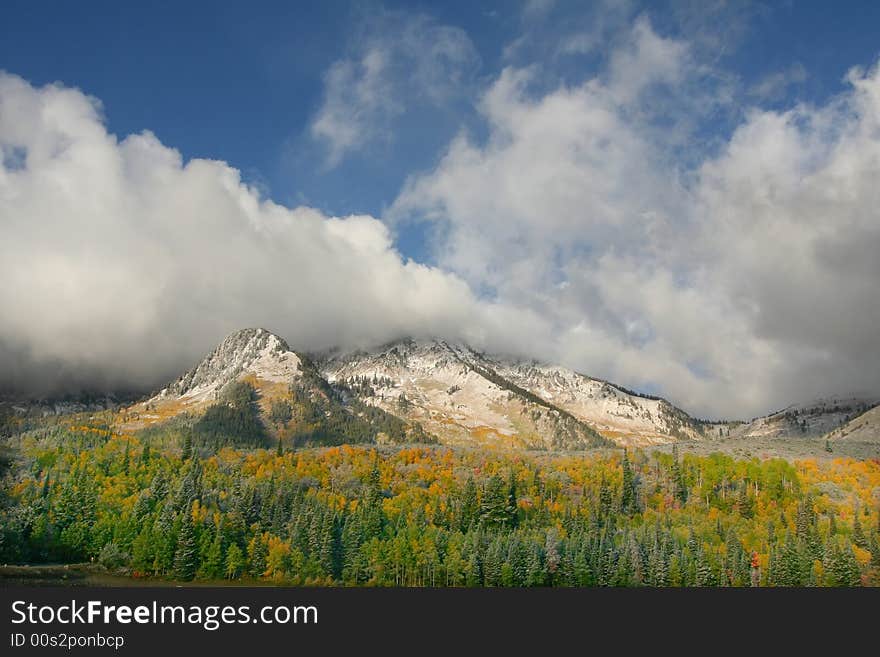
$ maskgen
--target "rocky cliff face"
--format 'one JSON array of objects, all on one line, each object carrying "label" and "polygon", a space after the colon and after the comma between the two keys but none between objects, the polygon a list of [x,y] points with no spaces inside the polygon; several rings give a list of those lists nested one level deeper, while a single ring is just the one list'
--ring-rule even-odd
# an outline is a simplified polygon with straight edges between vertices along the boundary
[{"label": "rocky cliff face", "polygon": [[263,328],[249,328],[231,334],[201,362],[159,393],[157,400],[175,397],[197,401],[213,399],[225,385],[246,376],[252,376],[258,380],[276,383],[290,383],[302,374],[302,359],[279,337]]},{"label": "rocky cliff face", "polygon": [[320,359],[320,368],[328,380],[349,386],[360,394],[366,402],[419,421],[429,431],[450,442],[463,443],[485,443],[534,448],[571,449],[613,443],[597,432],[593,417],[577,413],[578,409],[561,403],[540,386],[517,370],[515,363],[489,357],[465,345],[439,340],[403,340],[372,351],[336,354]]}]

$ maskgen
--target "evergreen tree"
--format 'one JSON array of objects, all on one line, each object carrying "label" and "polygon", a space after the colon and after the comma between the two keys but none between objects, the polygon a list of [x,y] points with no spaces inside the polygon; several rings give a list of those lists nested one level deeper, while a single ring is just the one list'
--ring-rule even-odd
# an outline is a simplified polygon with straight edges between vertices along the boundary
[{"label": "evergreen tree", "polygon": [[674,444],[673,449],[672,480],[673,480],[673,493],[674,497],[679,503],[683,505],[687,502],[688,496],[688,492],[681,466],[678,459],[677,449]]},{"label": "evergreen tree", "polygon": [[842,547],[838,547],[834,552],[832,569],[837,586],[851,587],[860,586],[861,582],[860,571],[852,546],[848,541]]},{"label": "evergreen tree", "polygon": [[852,540],[855,545],[863,549],[867,549],[868,545],[868,542],[865,535],[858,516],[858,509],[856,506],[853,516],[853,523]]},{"label": "evergreen tree", "polygon": [[193,579],[198,569],[198,559],[196,535],[191,513],[184,513],[177,538],[177,548],[174,557],[173,570],[175,578],[185,582]]},{"label": "evergreen tree", "polygon": [[754,503],[748,491],[748,484],[745,481],[740,487],[736,503],[739,513],[743,518],[750,519],[754,516]]},{"label": "evergreen tree", "polygon": [[268,547],[262,535],[255,535],[252,539],[248,546],[248,573],[253,577],[257,578],[262,577],[266,569],[266,558],[268,554]]},{"label": "evergreen tree", "polygon": [[222,577],[225,575],[225,558],[222,531],[219,530],[214,533],[213,539],[207,552],[202,567],[202,571],[204,576],[210,579]]},{"label": "evergreen tree", "polygon": [[238,544],[232,543],[228,549],[225,564],[225,576],[229,579],[237,579],[243,572],[245,564],[245,559],[244,554]]},{"label": "evergreen tree", "polygon": [[145,444],[141,454],[141,458],[140,460],[142,465],[146,465],[149,464],[151,457],[151,452],[150,443]]},{"label": "evergreen tree", "polygon": [[192,431],[186,430],[183,434],[183,438],[181,452],[181,458],[185,461],[191,458],[193,454],[193,450]]},{"label": "evergreen tree", "polygon": [[511,508],[509,501],[509,491],[500,475],[495,474],[490,479],[485,488],[480,504],[479,518],[482,527],[503,527],[511,524],[516,510]]},{"label": "evergreen tree", "polygon": [[147,520],[139,533],[132,543],[132,568],[139,573],[145,573],[152,569],[155,561],[155,554],[151,524]]},{"label": "evergreen tree", "polygon": [[473,477],[468,477],[463,490],[461,498],[459,516],[459,527],[462,532],[467,532],[472,524],[477,520],[479,511],[478,490]]},{"label": "evergreen tree", "polygon": [[702,587],[713,586],[716,582],[715,576],[710,563],[702,548],[698,548],[696,556],[696,585]]},{"label": "evergreen tree", "polygon": [[876,533],[872,533],[869,542],[869,549],[872,555],[871,564],[874,568],[880,569],[880,542]]},{"label": "evergreen tree", "polygon": [[629,515],[635,513],[637,509],[636,490],[635,477],[630,462],[627,450],[624,450],[622,465],[622,484],[620,508],[622,513]]},{"label": "evergreen tree", "polygon": [[511,469],[508,480],[507,503],[507,508],[508,524],[515,529],[517,527],[519,518],[518,502],[516,480],[515,472]]}]

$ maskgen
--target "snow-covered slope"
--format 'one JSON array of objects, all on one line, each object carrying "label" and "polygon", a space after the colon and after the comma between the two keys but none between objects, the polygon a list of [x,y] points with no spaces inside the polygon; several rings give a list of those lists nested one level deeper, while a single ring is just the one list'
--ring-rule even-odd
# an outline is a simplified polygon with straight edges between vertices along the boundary
[{"label": "snow-covered slope", "polygon": [[830,432],[827,437],[833,442],[841,441],[850,442],[880,443],[880,406],[874,406],[873,408],[857,416],[842,426]]},{"label": "snow-covered slope", "polygon": [[251,375],[259,381],[278,383],[289,383],[301,375],[302,360],[280,337],[262,328],[251,328],[238,331],[230,335],[212,352],[194,368],[187,372],[157,395],[156,401],[173,397],[184,400],[199,401],[213,400],[224,386],[244,376]]},{"label": "snow-covered slope", "polygon": [[366,351],[339,351],[303,357],[290,349],[283,339],[262,328],[234,332],[202,361],[148,401],[129,408],[125,414],[126,427],[134,429],[186,412],[200,411],[216,401],[227,384],[245,379],[256,388],[262,414],[267,417],[273,400],[286,399],[304,424],[308,415],[315,421],[314,403],[324,409],[326,419],[333,415],[328,404],[335,405],[334,427],[347,423],[343,411],[363,422],[389,422],[374,415],[382,411],[403,421],[408,431],[419,427],[439,441],[452,444],[491,444],[524,448],[575,449],[604,444],[647,446],[682,441],[819,437],[844,425],[876,404],[877,399],[833,398],[797,406],[745,423],[704,423],[663,399],[641,395],[563,367],[481,353],[463,344],[440,340],[403,340]]},{"label": "snow-covered slope", "polygon": [[443,442],[463,444],[493,444],[514,447],[576,449],[605,443],[603,439],[588,425],[560,408],[521,389],[497,374],[481,355],[465,345],[439,340],[403,340],[369,352],[348,352],[319,357],[321,371],[330,383],[347,386],[365,402],[410,421],[417,422]]},{"label": "snow-covered slope", "polygon": [[455,442],[486,441],[517,445],[550,447],[571,442],[568,437],[553,435],[562,431],[559,423],[579,424],[598,431],[604,437],[620,444],[646,444],[698,437],[697,423],[665,401],[637,396],[563,368],[544,366],[484,355],[465,345],[438,340],[404,340],[373,351],[338,354],[322,359],[322,371],[329,381],[350,384],[370,403],[420,421],[428,431]]},{"label": "snow-covered slope", "polygon": [[121,413],[121,429],[135,430],[166,420],[185,412],[200,412],[219,399],[221,391],[230,383],[246,379],[260,392],[260,405],[266,409],[273,398],[287,394],[289,385],[303,376],[303,360],[279,337],[263,328],[248,328],[231,334],[199,363],[148,400],[129,407]]},{"label": "snow-covered slope", "polygon": [[493,359],[497,372],[509,380],[569,412],[598,429],[602,434],[618,442],[643,445],[668,443],[674,440],[699,439],[704,438],[702,424],[663,399],[633,394],[602,380],[594,379],[565,368],[532,362],[509,362]]},{"label": "snow-covered slope", "polygon": [[803,404],[794,405],[775,413],[754,420],[744,425],[735,433],[738,437],[751,438],[819,437],[840,427],[877,404],[880,400],[875,398],[853,397],[832,397]]}]

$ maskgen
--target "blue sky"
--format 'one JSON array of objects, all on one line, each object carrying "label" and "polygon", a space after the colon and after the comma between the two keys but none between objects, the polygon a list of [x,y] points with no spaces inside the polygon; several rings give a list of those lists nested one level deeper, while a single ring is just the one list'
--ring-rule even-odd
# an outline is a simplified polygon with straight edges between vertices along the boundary
[{"label": "blue sky", "polygon": [[302,349],[371,344],[408,334],[460,338],[485,348],[549,360],[637,389],[663,394],[697,415],[746,417],[819,396],[854,393],[880,396],[880,269],[880,190],[880,3],[635,0],[485,2],[56,2],[5,0],[0,11],[0,275],[0,307],[14,309],[0,320],[0,368],[7,378],[62,379],[100,385],[151,386],[176,373],[233,329],[266,325]]},{"label": "blue sky", "polygon": [[[584,3],[557,3],[545,12],[529,14],[517,2],[319,2],[151,2],[147,4],[91,1],[77,3],[8,0],[4,4],[0,67],[39,85],[60,80],[102,100],[110,132],[123,135],[148,129],[185,156],[226,160],[280,203],[294,205],[304,202],[334,214],[361,212],[379,216],[395,198],[407,174],[431,167],[450,138],[460,129],[482,130],[472,104],[486,85],[509,63],[541,64],[549,80],[580,81],[592,75],[603,52],[564,58],[548,56],[551,44],[576,27],[590,25],[604,9]],[[622,12],[627,18],[646,13],[663,36],[706,39],[701,55],[747,87],[772,77],[802,70],[806,73],[765,102],[783,107],[799,100],[819,101],[842,90],[844,73],[853,65],[870,65],[880,52],[876,37],[880,19],[880,4],[869,2],[791,2],[771,3],[634,3]],[[325,73],[336,61],[355,55],[371,27],[380,39],[394,39],[393,31],[375,18],[389,12],[427,15],[439,23],[463,29],[480,58],[461,98],[445,108],[408,107],[395,121],[393,139],[350,155],[330,170],[321,165],[321,151],[309,136],[309,125],[322,103]],[[425,231],[403,226],[399,244],[405,253],[424,259],[431,258],[420,243]],[[534,40],[514,57],[505,58],[505,49],[527,34]],[[725,131],[730,125],[712,124],[710,132]]]}]

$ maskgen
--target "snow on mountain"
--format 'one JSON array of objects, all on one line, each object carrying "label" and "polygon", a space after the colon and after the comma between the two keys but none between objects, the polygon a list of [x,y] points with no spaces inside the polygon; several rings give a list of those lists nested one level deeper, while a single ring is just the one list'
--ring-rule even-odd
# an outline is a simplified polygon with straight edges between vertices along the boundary
[{"label": "snow on mountain", "polygon": [[852,419],[845,424],[831,431],[826,437],[833,442],[842,441],[880,444],[880,404]]},{"label": "snow on mountain", "polygon": [[402,340],[366,351],[335,351],[303,358],[289,348],[284,340],[264,329],[256,328],[233,332],[206,358],[147,402],[131,407],[127,417],[134,429],[184,412],[201,409],[214,402],[228,383],[247,378],[258,390],[264,413],[272,398],[291,396],[290,385],[296,381],[310,399],[339,395],[342,401],[354,398],[423,429],[447,444],[484,444],[547,449],[576,449],[603,444],[646,446],[675,442],[743,438],[819,437],[845,424],[878,403],[876,398],[831,398],[788,408],[750,422],[708,423],[695,419],[662,398],[641,395],[563,367],[481,353],[464,344],[440,340]]},{"label": "snow on mountain", "polygon": [[157,395],[156,399],[175,397],[185,400],[198,401],[213,400],[222,388],[229,383],[247,375],[252,375],[258,380],[276,383],[288,383],[301,375],[302,362],[299,356],[290,349],[286,342],[273,333],[261,328],[251,328],[238,331],[228,336],[222,343],[194,368],[187,372]]},{"label": "snow on mountain", "polygon": [[738,429],[737,436],[755,438],[818,437],[836,429],[880,403],[880,399],[867,397],[830,397],[802,404],[793,405],[775,413],[756,419]]},{"label": "snow on mountain", "polygon": [[322,372],[329,382],[349,386],[367,403],[420,424],[429,432],[450,443],[474,443],[533,448],[579,448],[602,443],[602,439],[587,425],[563,410],[518,388],[495,373],[481,355],[465,345],[437,340],[403,340],[370,352],[337,353],[320,359]]},{"label": "snow on mountain", "polygon": [[492,360],[497,372],[513,382],[589,423],[605,436],[617,442],[642,445],[667,443],[676,440],[703,439],[702,424],[663,399],[634,394],[601,380],[591,378],[566,368],[533,362]]},{"label": "snow on mountain", "polygon": [[121,429],[136,430],[171,418],[181,413],[202,410],[218,399],[223,388],[231,382],[247,378],[262,394],[262,404],[267,404],[272,396],[286,393],[290,383],[302,377],[303,363],[300,357],[292,351],[284,340],[267,330],[260,328],[249,328],[232,333],[199,363],[165,388],[148,400],[129,407],[121,415]]}]

